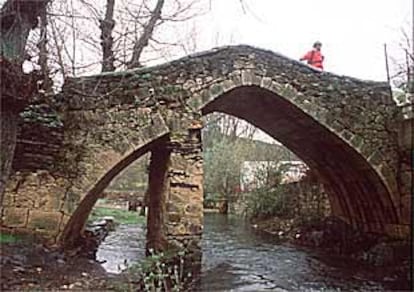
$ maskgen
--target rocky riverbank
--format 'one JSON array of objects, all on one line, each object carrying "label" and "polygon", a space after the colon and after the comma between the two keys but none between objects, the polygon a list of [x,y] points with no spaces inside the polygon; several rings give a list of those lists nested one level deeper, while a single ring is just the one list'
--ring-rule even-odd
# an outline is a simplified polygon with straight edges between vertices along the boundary
[{"label": "rocky riverbank", "polygon": [[114,217],[108,216],[94,218],[96,219],[86,225],[82,241],[77,249],[67,252],[63,252],[56,246],[49,246],[38,239],[33,238],[28,235],[7,235],[3,230],[2,235],[13,240],[1,243],[1,260],[0,264],[1,278],[1,291],[59,291],[63,290],[76,291],[132,291],[138,280],[131,277],[128,273],[120,274],[108,273],[96,259],[96,253],[100,244],[104,241],[110,231],[114,230],[119,218],[115,221]]},{"label": "rocky riverbank", "polygon": [[68,256],[51,247],[47,247],[39,243],[27,242],[22,243],[12,243],[2,244],[0,268],[1,272],[1,291],[59,291],[63,290],[76,291],[96,291],[115,290],[118,286],[127,284],[129,280],[122,275],[109,274],[105,271],[98,262],[82,256]]}]

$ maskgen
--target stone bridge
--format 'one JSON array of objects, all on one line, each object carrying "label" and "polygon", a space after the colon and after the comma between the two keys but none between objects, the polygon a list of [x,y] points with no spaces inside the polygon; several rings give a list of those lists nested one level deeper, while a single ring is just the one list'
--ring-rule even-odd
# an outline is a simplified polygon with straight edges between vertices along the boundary
[{"label": "stone bridge", "polygon": [[201,137],[202,116],[214,112],[221,112],[242,118],[261,129],[288,147],[322,178],[334,213],[359,229],[395,236],[408,236],[410,229],[411,193],[411,171],[408,153],[401,150],[399,130],[403,115],[392,99],[387,83],[364,81],[317,70],[273,52],[246,46],[235,46],[215,49],[154,67],[69,79],[56,99],[63,123],[63,127],[33,129],[36,125],[22,126],[14,167],[2,204],[2,227],[36,231],[69,246],[75,245],[90,211],[104,189],[117,174],[145,153],[151,152],[149,180],[150,205],[148,219],[148,246],[163,250],[169,244],[183,246],[198,247],[203,228],[203,165]]}]

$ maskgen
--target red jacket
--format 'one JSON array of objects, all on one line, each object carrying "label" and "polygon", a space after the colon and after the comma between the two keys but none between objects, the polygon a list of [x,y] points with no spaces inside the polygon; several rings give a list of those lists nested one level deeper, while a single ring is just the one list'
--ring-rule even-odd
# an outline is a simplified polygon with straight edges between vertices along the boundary
[{"label": "red jacket", "polygon": [[324,57],[319,50],[312,50],[307,53],[300,59],[301,61],[306,60],[309,65],[323,70],[323,63]]}]

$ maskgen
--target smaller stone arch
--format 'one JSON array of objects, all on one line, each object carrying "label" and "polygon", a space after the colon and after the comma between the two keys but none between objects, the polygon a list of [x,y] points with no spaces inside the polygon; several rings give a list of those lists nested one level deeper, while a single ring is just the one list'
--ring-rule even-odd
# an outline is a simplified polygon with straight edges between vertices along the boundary
[{"label": "smaller stone arch", "polygon": [[[127,131],[127,133],[115,133],[112,128],[108,125],[108,117],[105,113],[105,121],[101,128],[95,130],[100,134],[84,139],[88,142],[82,144],[83,153],[77,166],[83,170],[77,173],[76,177],[69,191],[79,198],[75,208],[71,210],[66,210],[68,214],[67,220],[64,224],[59,240],[64,247],[68,248],[75,246],[90,212],[103,191],[107,187],[114,177],[129,165],[143,155],[159,145],[165,142],[169,133],[169,129],[160,114],[141,110],[139,114],[146,116],[146,125],[139,127],[130,127],[122,130]],[[82,134],[82,127],[89,129],[84,118],[82,123],[70,114],[72,123],[67,127],[73,126],[67,130],[67,136],[72,137],[69,133],[73,133],[72,139]],[[122,122],[123,112],[117,117],[111,117],[118,128],[122,127]],[[96,120],[89,117],[89,125],[93,127],[90,122]],[[75,119],[78,124],[72,124]],[[73,115],[79,116],[78,112]],[[83,113],[82,117],[88,116]],[[81,124],[81,128],[77,127]]]},{"label": "smaller stone arch", "polygon": [[146,144],[129,154],[119,160],[116,164],[109,166],[107,172],[97,181],[91,184],[91,188],[85,195],[78,205],[74,212],[72,213],[61,234],[59,240],[61,244],[64,248],[69,249],[76,246],[76,242],[81,234],[83,228],[93,207],[94,206],[104,190],[109,184],[120,172],[142,156],[153,149],[157,147],[157,145],[165,143],[167,139],[167,134],[156,137],[150,142]]}]

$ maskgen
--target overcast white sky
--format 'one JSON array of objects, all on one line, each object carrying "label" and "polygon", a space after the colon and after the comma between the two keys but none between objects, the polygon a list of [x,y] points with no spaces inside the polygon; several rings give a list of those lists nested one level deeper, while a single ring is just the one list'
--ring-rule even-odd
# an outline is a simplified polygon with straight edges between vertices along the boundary
[{"label": "overcast white sky", "polygon": [[242,10],[239,0],[212,0],[211,12],[196,21],[201,25],[197,28],[199,37],[198,50],[204,50],[218,45],[235,44],[247,44],[273,50],[293,58],[297,59],[309,49],[315,40],[320,40],[323,44],[323,51],[326,61],[325,66],[327,71],[366,79],[379,80],[386,80],[384,52],[383,44],[387,42],[390,55],[396,58],[403,59],[404,55],[400,47],[403,40],[402,28],[406,30],[410,36],[412,0],[244,0],[246,4],[246,14]]}]

